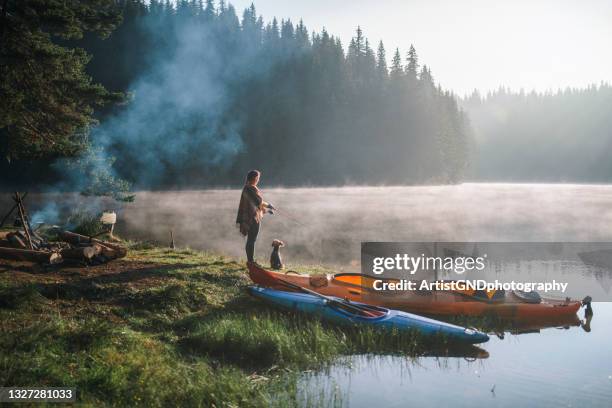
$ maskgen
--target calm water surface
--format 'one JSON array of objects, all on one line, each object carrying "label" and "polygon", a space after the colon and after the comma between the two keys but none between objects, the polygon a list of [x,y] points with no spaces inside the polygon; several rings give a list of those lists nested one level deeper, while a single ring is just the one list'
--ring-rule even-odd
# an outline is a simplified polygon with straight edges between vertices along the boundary
[{"label": "calm water surface", "polygon": [[596,303],[594,307],[594,316],[590,324],[592,330],[588,333],[580,326],[545,329],[531,333],[513,335],[505,332],[503,340],[492,334],[491,340],[479,346],[488,353],[488,358],[456,357],[422,357],[414,361],[402,356],[381,356],[359,355],[344,358],[323,372],[305,374],[300,378],[301,401],[303,405],[317,404],[359,407],[446,407],[608,407],[612,406],[612,303]]},{"label": "calm water surface", "polygon": [[[265,217],[256,249],[259,259],[267,261],[272,239],[279,238],[287,243],[283,251],[288,262],[324,263],[347,269],[357,269],[361,241],[556,241],[561,242],[592,241],[612,241],[612,186],[606,185],[474,184],[450,186],[312,188],[283,189],[268,188],[261,186],[265,198],[279,208],[277,214]],[[118,231],[128,236],[167,242],[172,229],[178,245],[221,252],[234,256],[244,257],[244,241],[235,228],[236,209],[240,195],[240,190],[207,190],[175,192],[139,192],[135,203],[127,205],[120,213]]]}]

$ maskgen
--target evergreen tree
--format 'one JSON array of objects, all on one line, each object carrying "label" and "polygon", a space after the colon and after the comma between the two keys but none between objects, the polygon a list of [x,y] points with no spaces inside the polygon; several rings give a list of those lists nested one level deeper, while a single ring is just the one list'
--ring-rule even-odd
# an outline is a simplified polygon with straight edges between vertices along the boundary
[{"label": "evergreen tree", "polygon": [[170,0],[165,0],[164,3],[164,9],[166,16],[169,16],[173,14],[174,12],[174,8]]},{"label": "evergreen tree", "polygon": [[[29,140],[14,133],[37,113],[45,131],[50,118],[69,121],[55,114],[65,104],[82,116],[70,117],[73,128],[62,130],[68,141],[52,146],[70,146],[70,154],[88,144],[87,129],[92,123],[92,110],[99,102],[110,100],[112,95],[88,81],[83,68],[109,89],[128,92],[135,89],[133,102],[119,109],[96,112],[102,124],[126,124],[120,132],[104,132],[104,143],[118,159],[114,168],[119,174],[145,188],[180,187],[181,180],[187,186],[235,183],[248,168],[262,168],[271,183],[295,184],[390,183],[413,183],[434,180],[448,182],[460,181],[469,160],[469,122],[455,101],[455,96],[435,84],[428,66],[419,67],[416,51],[411,46],[405,66],[397,49],[388,68],[382,40],[375,51],[359,26],[345,50],[339,38],[324,30],[310,33],[301,19],[296,26],[289,20],[272,20],[267,25],[251,4],[238,18],[234,7],[224,2],[181,0],[173,4],[167,0],[119,0],[124,22],[106,41],[87,36],[81,40],[72,40],[71,46],[84,47],[95,56],[86,67],[86,55],[68,49],[66,59],[50,55],[65,66],[79,69],[50,73],[50,79],[67,77],[76,84],[79,92],[94,90],[77,104],[44,97],[64,98],[71,93],[53,94],[44,89],[33,93],[37,104],[55,105],[45,111],[38,109],[20,122],[14,114],[21,100],[8,94],[20,95],[26,84],[4,66],[6,46],[3,41],[3,75],[0,79],[3,100],[10,101],[0,114],[0,119],[9,124],[0,129],[2,148],[8,151]],[[110,172],[101,171],[95,184],[98,191],[108,191]],[[89,154],[88,169],[95,168],[102,154]],[[31,145],[49,152],[36,138],[37,132],[30,132]],[[34,79],[50,88],[40,66]],[[233,154],[216,153],[229,146],[236,146]],[[19,49],[19,41],[15,35],[8,44]],[[100,135],[95,130],[90,137],[95,141]],[[39,4],[50,0],[27,0]],[[31,98],[22,106],[30,108]]]},{"label": "evergreen tree", "polygon": [[396,50],[394,56],[392,60],[392,63],[390,71],[391,78],[396,80],[402,77],[403,73],[403,69],[399,49],[396,48]]},{"label": "evergreen tree", "polygon": [[352,38],[349,44],[348,50],[347,59],[350,62],[356,63],[359,57],[359,53],[358,48],[356,44],[355,38]]},{"label": "evergreen tree", "polygon": [[216,14],[215,6],[214,4],[214,0],[206,0],[206,5],[204,9],[203,14],[205,21],[210,22],[215,18]]},{"label": "evergreen tree", "polygon": [[373,50],[370,46],[368,38],[366,39],[364,49],[364,59],[365,73],[370,82],[376,78],[376,71],[377,63],[375,54]]},{"label": "evergreen tree", "polygon": [[266,26],[264,32],[264,42],[269,49],[274,49],[278,44],[280,37],[280,33],[277,19],[274,17],[273,21]]},{"label": "evergreen tree", "polygon": [[358,57],[363,55],[365,52],[365,45],[363,33],[361,28],[358,26],[356,31],[356,35],[354,44],[355,46],[355,52]]},{"label": "evergreen tree", "polygon": [[192,12],[189,1],[187,0],[177,0],[176,13],[181,19],[185,19],[189,16],[193,15]]},{"label": "evergreen tree", "polygon": [[240,30],[240,24],[235,8],[232,4],[227,5],[229,6],[223,8],[219,7],[219,17],[220,23],[226,31],[226,35],[228,35],[228,39],[235,37]]},{"label": "evergreen tree", "polygon": [[426,65],[423,65],[422,69],[419,76],[419,80],[423,83],[432,86],[434,85],[433,78],[433,77],[430,70],[429,69]]},{"label": "evergreen tree", "polygon": [[90,57],[80,48],[73,49],[60,45],[60,41],[83,38],[84,33],[91,32],[106,37],[120,21],[119,11],[112,0],[99,0],[95,2],[61,2],[49,0],[21,0],[17,1],[3,1],[1,13],[0,44],[0,100],[4,101],[0,114],[0,150],[6,159],[77,155],[88,147],[88,129],[94,122],[94,109],[119,98],[111,94],[100,85],[94,83],[84,70]]},{"label": "evergreen tree", "polygon": [[309,38],[308,31],[302,20],[300,20],[300,21],[296,28],[296,32],[295,34],[297,46],[300,48],[304,48],[308,46],[309,44]]},{"label": "evergreen tree", "polygon": [[151,0],[149,4],[149,12],[151,16],[159,17],[163,12],[164,11],[164,7],[163,3],[159,0]]},{"label": "evergreen tree", "polygon": [[379,43],[377,51],[377,70],[380,81],[386,79],[388,75],[388,71],[386,58],[386,54],[383,42],[382,43],[382,39]]},{"label": "evergreen tree", "polygon": [[253,34],[251,32],[255,29],[257,21],[256,10],[254,4],[251,4],[251,6],[243,11],[242,20],[242,28],[245,33]]},{"label": "evergreen tree", "polygon": [[418,58],[416,51],[413,45],[411,45],[408,54],[407,59],[406,72],[409,78],[415,80],[417,79],[418,69],[419,69]]},{"label": "evergreen tree", "polygon": [[290,19],[286,20],[287,21],[282,20],[281,25],[281,38],[286,42],[292,43],[295,38],[294,28],[292,23]]}]

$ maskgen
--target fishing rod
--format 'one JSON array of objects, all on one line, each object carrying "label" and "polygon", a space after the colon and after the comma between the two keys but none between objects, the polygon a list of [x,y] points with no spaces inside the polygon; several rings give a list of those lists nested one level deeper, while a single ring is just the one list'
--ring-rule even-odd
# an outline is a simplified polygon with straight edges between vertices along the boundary
[{"label": "fishing rod", "polygon": [[[280,215],[292,221],[299,226],[303,228],[307,228],[308,226],[295,217],[295,215],[290,215],[293,214],[293,213],[284,209],[280,210],[276,207],[272,210],[274,211]],[[326,240],[334,243],[341,246],[346,246],[347,244],[348,243],[337,238],[326,238]]]},{"label": "fishing rod", "polygon": [[307,225],[298,220],[294,215],[291,215],[292,213],[284,209],[280,210],[274,206],[273,211],[276,211],[280,215],[292,221],[298,225],[302,227],[307,227]]}]

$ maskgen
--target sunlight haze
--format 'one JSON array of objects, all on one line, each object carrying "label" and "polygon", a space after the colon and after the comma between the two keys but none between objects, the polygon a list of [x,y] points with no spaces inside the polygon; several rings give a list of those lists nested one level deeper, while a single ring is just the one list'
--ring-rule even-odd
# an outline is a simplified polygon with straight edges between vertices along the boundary
[{"label": "sunlight haze", "polygon": [[[403,0],[312,0],[308,1],[256,0],[254,5],[267,23],[272,17],[289,18],[296,22],[302,17],[309,30],[319,31],[324,27],[332,34],[340,36],[345,49],[357,25],[361,26],[374,48],[382,38],[389,59],[394,49],[399,46],[403,58],[411,43],[415,45],[421,61],[431,67],[435,80],[443,86],[462,95],[476,88],[485,91],[504,86],[517,90],[544,90],[571,87],[582,87],[603,81],[612,82],[612,54],[609,50],[609,41],[612,37],[612,2],[603,0],[578,1],[574,0],[499,1],[491,0]],[[233,0],[240,16],[244,7],[251,5],[251,0]]]}]

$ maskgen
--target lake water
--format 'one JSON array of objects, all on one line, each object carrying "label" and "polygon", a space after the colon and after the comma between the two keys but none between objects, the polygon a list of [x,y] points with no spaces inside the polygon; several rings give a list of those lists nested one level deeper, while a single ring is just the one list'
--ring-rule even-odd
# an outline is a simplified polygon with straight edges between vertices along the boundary
[{"label": "lake water", "polygon": [[[258,258],[264,263],[268,260],[271,240],[278,237],[287,243],[283,253],[285,262],[322,263],[343,270],[359,270],[360,241],[550,241],[555,242],[612,241],[612,185],[468,184],[449,186],[268,189],[262,186],[265,199],[279,207],[278,214],[265,217],[257,249]],[[570,322],[565,329],[527,327],[528,334],[505,334],[503,340],[493,335],[479,353],[470,352],[463,357],[421,357],[416,361],[400,356],[353,356],[344,358],[324,371],[304,374],[299,382],[304,404],[320,402],[354,406],[464,406],[511,407],[571,406],[576,407],[612,407],[612,303],[594,303],[595,314],[588,333],[576,321]],[[177,245],[220,252],[236,257],[243,257],[244,240],[238,233],[234,224],[240,190],[207,190],[174,192],[139,192],[135,202],[120,208],[111,202],[64,195],[32,195],[26,202],[32,215],[51,223],[67,206],[84,205],[97,209],[111,208],[118,210],[117,232],[123,236],[167,243],[172,230]],[[609,272],[565,267],[558,275],[573,273],[586,282],[599,285],[603,294],[609,295],[612,280]]]},{"label": "lake water", "polygon": [[[265,199],[279,208],[277,214],[265,217],[256,249],[260,260],[268,260],[271,241],[276,238],[285,241],[284,255],[287,262],[323,263],[333,264],[342,269],[358,269],[360,242],[365,241],[612,241],[612,186],[516,184],[466,184],[454,186],[376,187],[268,189],[265,184],[261,186]],[[119,214],[118,232],[128,236],[168,242],[171,229],[178,245],[217,251],[244,258],[244,241],[235,227],[236,208],[240,195],[240,190],[208,190],[177,192],[139,192],[135,203],[127,205]]]},{"label": "lake water", "polygon": [[545,329],[526,334],[505,334],[503,340],[492,334],[490,341],[478,346],[489,354],[483,358],[465,357],[420,357],[416,361],[400,356],[375,356],[361,355],[346,357],[322,372],[305,374],[300,378],[301,401],[303,405],[315,404],[332,405],[359,407],[438,407],[442,406],[463,407],[485,406],[492,407],[612,407],[612,303],[595,303],[594,315],[590,323],[591,331],[587,332],[580,326]]}]

